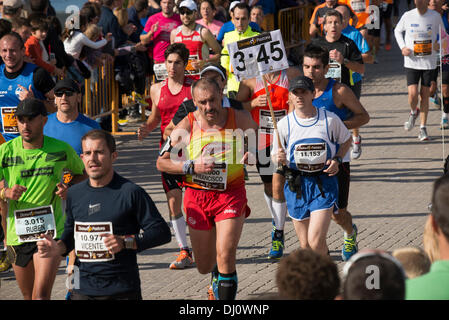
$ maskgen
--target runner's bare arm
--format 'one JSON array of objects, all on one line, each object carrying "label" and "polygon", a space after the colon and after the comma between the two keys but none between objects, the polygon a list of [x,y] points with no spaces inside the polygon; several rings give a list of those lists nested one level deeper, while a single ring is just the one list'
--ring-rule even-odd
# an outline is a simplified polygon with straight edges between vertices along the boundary
[{"label": "runner's bare arm", "polygon": [[365,109],[352,91],[349,87],[343,84],[337,84],[334,100],[338,107],[346,107],[354,114],[350,118],[344,121],[343,122],[348,129],[358,128],[369,122],[370,118],[368,113]]},{"label": "runner's bare arm", "polygon": [[141,140],[144,138],[157,127],[161,120],[161,117],[157,106],[159,102],[162,81],[151,86],[150,91],[150,97],[152,101],[152,108],[151,113],[146,122],[146,123],[142,124],[138,131],[138,139]]},{"label": "runner's bare arm", "polygon": [[171,134],[171,133],[175,127],[174,123],[172,122],[174,121],[170,121],[170,122],[166,127],[163,134],[163,140],[165,141]]},{"label": "runner's bare arm", "polygon": [[221,46],[210,31],[210,30],[206,28],[202,28],[202,36],[205,41],[210,49],[215,53],[208,58],[206,62],[218,62],[220,61],[221,53]]},{"label": "runner's bare arm", "polygon": [[245,110],[250,111],[251,111],[252,108],[251,103],[252,103],[251,99],[252,93],[252,89],[250,85],[250,80],[244,80],[239,84],[239,89],[236,96],[236,100],[240,101],[242,104]]}]

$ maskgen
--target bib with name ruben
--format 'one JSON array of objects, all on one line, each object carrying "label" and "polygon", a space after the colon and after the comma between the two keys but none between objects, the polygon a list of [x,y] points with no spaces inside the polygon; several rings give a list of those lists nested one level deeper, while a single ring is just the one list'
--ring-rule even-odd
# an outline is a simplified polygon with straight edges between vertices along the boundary
[{"label": "bib with name ruben", "polygon": [[40,240],[40,235],[44,233],[48,234],[54,238],[56,235],[56,227],[52,204],[47,206],[44,206],[33,208],[18,210],[14,211],[16,233],[19,241],[22,242],[34,242]]}]

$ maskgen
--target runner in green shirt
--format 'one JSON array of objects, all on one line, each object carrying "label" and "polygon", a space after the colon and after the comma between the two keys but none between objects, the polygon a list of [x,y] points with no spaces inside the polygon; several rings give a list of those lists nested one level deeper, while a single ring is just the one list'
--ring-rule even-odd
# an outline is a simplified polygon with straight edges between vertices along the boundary
[{"label": "runner in green shirt", "polygon": [[64,217],[61,198],[65,197],[67,186],[61,182],[64,170],[70,170],[74,177],[73,184],[85,179],[84,166],[81,160],[71,146],[64,142],[43,135],[43,128],[47,120],[47,113],[43,102],[33,98],[28,98],[20,102],[16,111],[17,122],[20,136],[0,146],[0,180],[4,180],[7,187],[0,190],[0,200],[8,202],[7,231],[7,240],[8,250],[15,256],[13,266],[17,281],[25,299],[50,299],[51,291],[58,267],[61,259],[40,258],[37,252],[36,242],[42,233],[48,233],[56,238],[61,236],[64,226]]}]

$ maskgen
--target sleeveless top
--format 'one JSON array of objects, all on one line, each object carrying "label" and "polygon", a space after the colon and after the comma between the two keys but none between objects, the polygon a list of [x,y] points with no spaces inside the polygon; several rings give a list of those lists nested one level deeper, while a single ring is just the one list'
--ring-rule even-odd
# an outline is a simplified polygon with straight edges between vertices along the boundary
[{"label": "sleeveless top", "polygon": [[30,63],[26,63],[24,68],[20,75],[13,79],[8,79],[5,75],[5,66],[3,63],[0,67],[0,108],[4,108],[4,111],[0,113],[0,129],[2,134],[6,141],[8,141],[20,135],[16,126],[13,125],[14,120],[10,117],[15,114],[15,109],[20,102],[19,93],[22,89],[18,85],[22,86],[28,90],[29,86],[31,85],[34,96],[38,99],[44,100],[46,99],[42,93],[35,88],[33,80],[34,70],[38,67],[35,65]]},{"label": "sleeveless top", "polygon": [[309,124],[305,125],[303,120],[297,118],[294,111],[287,116],[288,125],[287,150],[287,157],[289,161],[289,168],[301,171],[305,173],[318,173],[325,169],[326,161],[334,156],[337,151],[337,145],[329,136],[327,113],[325,109],[317,108],[317,117]]},{"label": "sleeveless top", "polygon": [[193,112],[188,114],[188,118],[190,122],[191,130],[190,141],[187,147],[185,148],[187,159],[197,159],[202,156],[213,157],[215,163],[213,171],[207,174],[203,174],[185,175],[184,186],[206,190],[225,191],[238,188],[244,186],[244,165],[239,163],[243,156],[243,136],[233,134],[236,128],[235,111],[231,108],[227,108],[228,113],[225,126],[221,129],[202,130],[196,120]]},{"label": "sleeveless top", "polygon": [[[289,82],[286,70],[282,70],[274,83],[267,82],[267,86],[269,91],[275,117],[278,123],[288,112],[289,107],[288,102],[288,90]],[[268,103],[262,107],[256,107],[251,110],[251,114],[254,120],[259,126],[259,143],[258,150],[264,149],[270,146],[272,143],[274,128]],[[257,77],[254,92],[250,99],[253,100],[259,96],[266,94],[264,84],[261,78]]]},{"label": "sleeveless top", "polygon": [[343,122],[352,116],[352,113],[347,107],[339,108],[335,105],[333,98],[333,90],[334,86],[337,82],[333,79],[329,79],[328,84],[322,95],[312,100],[313,105],[318,108],[323,108],[336,114]]},{"label": "sleeveless top", "polygon": [[165,79],[163,85],[161,89],[160,98],[157,107],[159,110],[161,118],[161,142],[162,140],[162,136],[165,129],[168,125],[172,119],[179,107],[183,102],[192,98],[191,94],[191,90],[192,80],[188,78],[185,78],[182,88],[178,94],[172,94],[168,86],[168,79]]}]

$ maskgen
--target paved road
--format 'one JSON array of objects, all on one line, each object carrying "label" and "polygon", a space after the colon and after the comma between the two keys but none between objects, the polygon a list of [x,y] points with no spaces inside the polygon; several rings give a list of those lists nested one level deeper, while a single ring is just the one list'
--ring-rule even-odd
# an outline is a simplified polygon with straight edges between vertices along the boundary
[{"label": "paved road", "polygon": [[[404,131],[403,125],[408,116],[408,111],[405,76],[402,67],[402,58],[395,43],[391,52],[382,52],[379,56],[380,64],[367,66],[366,75],[361,102],[370,113],[371,122],[360,130],[363,138],[363,153],[360,159],[352,162],[350,171],[352,176],[349,207],[359,231],[359,248],[378,248],[390,251],[405,246],[422,246],[422,234],[433,182],[442,172],[442,140],[439,125],[440,112],[432,106],[428,121],[428,131],[433,140],[421,143],[417,138],[418,127],[409,132]],[[263,197],[263,188],[255,168],[249,168],[249,179],[247,189],[252,214],[246,221],[237,254],[237,268],[239,280],[238,299],[250,299],[261,293],[276,292],[275,275],[277,264],[266,259],[270,243],[271,218]],[[194,269],[178,271],[169,270],[168,266],[179,249],[173,236],[169,244],[142,252],[138,257],[144,299],[206,299],[206,289],[210,280],[208,275],[201,275]],[[168,219],[168,212],[159,174],[155,166],[158,143],[158,133],[154,133],[142,142],[137,142],[134,137],[119,136],[119,157],[115,168],[119,173],[140,185],[150,194],[164,218]],[[13,275],[11,271],[0,275],[0,299],[18,300],[22,298]],[[334,261],[342,268],[340,253],[343,241],[343,231],[333,222],[330,227],[327,241]],[[297,248],[299,244],[290,220],[287,220],[285,234],[286,254]],[[63,266],[61,266],[52,294],[52,299],[65,299],[65,279]]]}]

